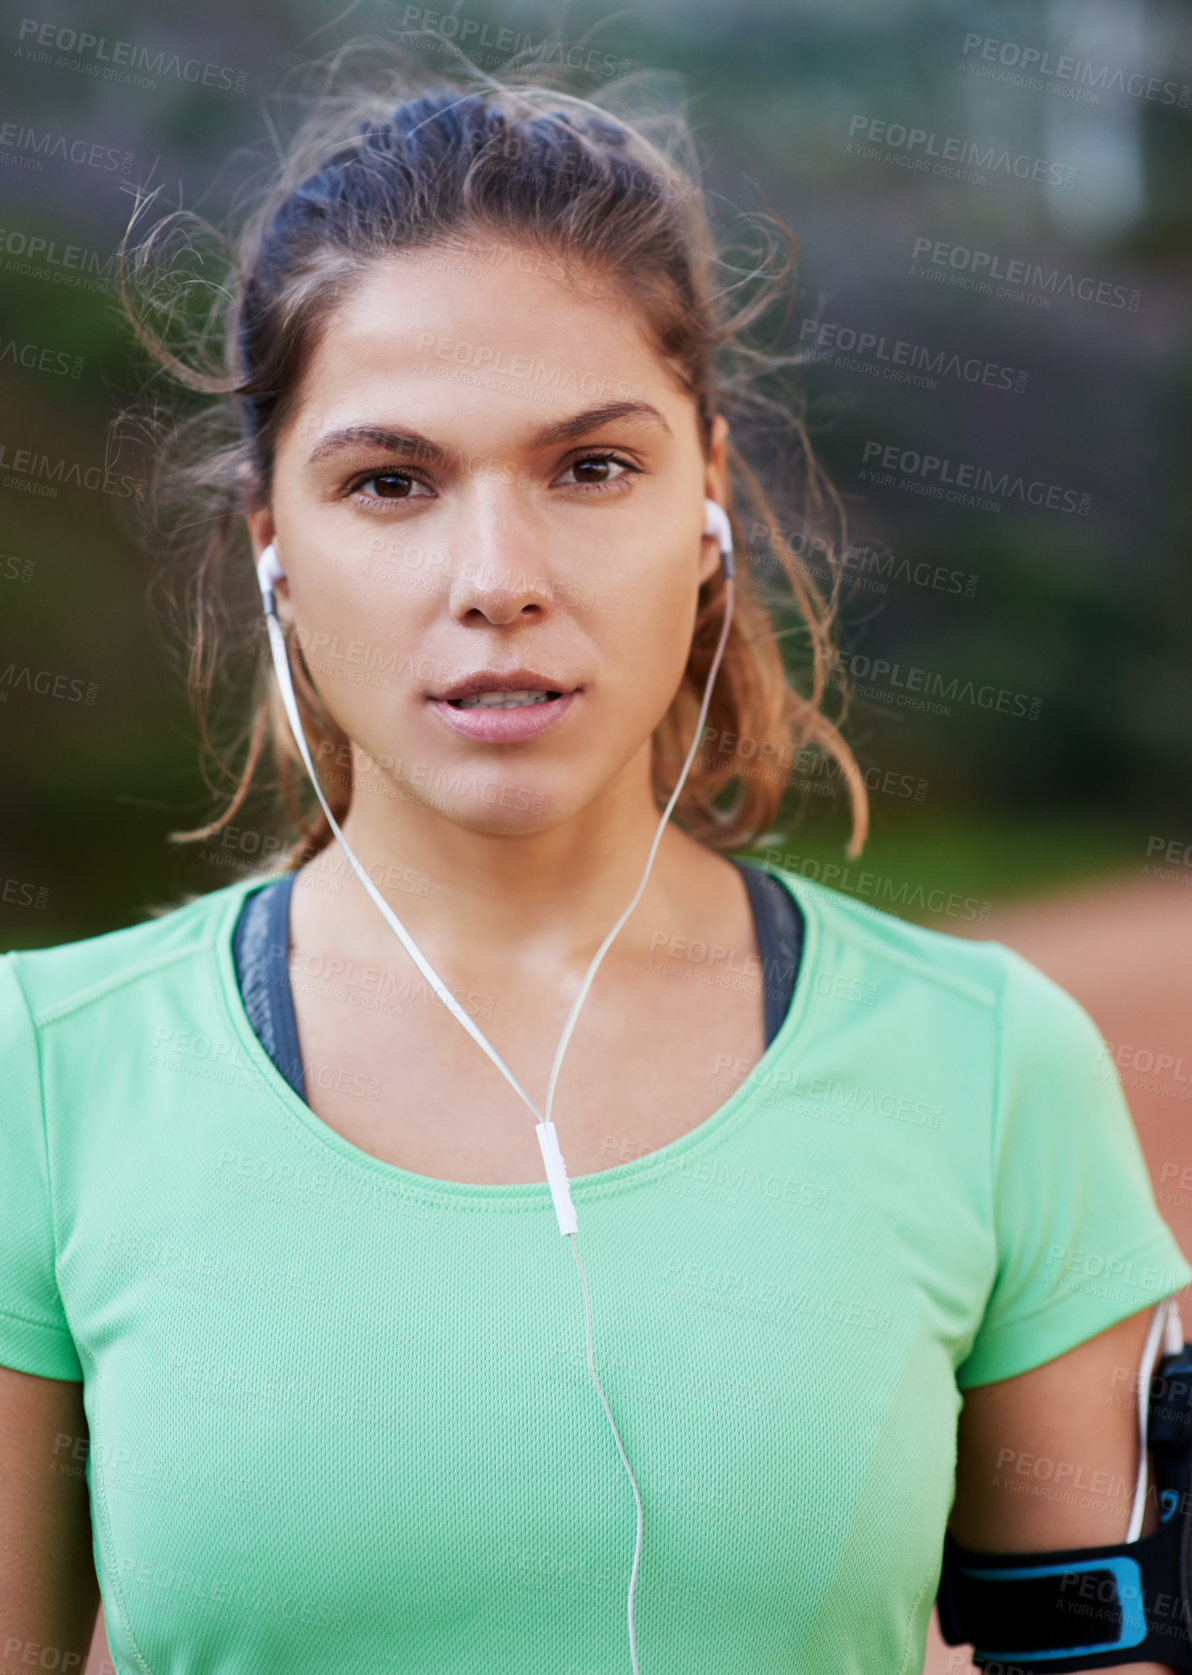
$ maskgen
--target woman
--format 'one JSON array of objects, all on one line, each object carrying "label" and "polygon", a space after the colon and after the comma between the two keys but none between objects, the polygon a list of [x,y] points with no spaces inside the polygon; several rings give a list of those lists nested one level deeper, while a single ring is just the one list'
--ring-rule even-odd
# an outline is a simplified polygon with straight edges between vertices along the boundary
[{"label": "woman", "polygon": [[[1054,1455],[1132,1485],[1138,1444],[1116,1371],[1137,1369],[1154,1306],[1192,1276],[1156,1207],[1129,1115],[1091,1020],[1070,996],[1009,949],[917,928],[787,872],[734,859],[768,832],[781,778],[747,771],[809,742],[835,756],[854,799],[853,855],[864,838],[864,789],[847,744],[822,712],[834,609],[799,567],[726,422],[752,304],[730,317],[693,174],[634,125],[581,100],[487,81],[316,111],[240,245],[222,372],[174,371],[239,405],[242,439],[203,456],[186,430],[165,477],[214,495],[190,579],[196,690],[214,683],[213,620],[263,644],[249,550],[269,576],[308,747],[330,815],[311,801],[266,657],[244,775],[222,817],[190,838],[231,830],[271,749],[299,832],[279,872],[239,879],[137,926],[1,961],[4,1086],[0,1195],[0,1463],[9,1511],[0,1618],[19,1644],[85,1654],[99,1588],[117,1669],[613,1670],[676,1671],[920,1669],[946,1525],[970,1545],[1007,1552],[1122,1539],[1129,1494],[1076,1504],[1027,1496],[1003,1457]],[[787,689],[758,582],[738,563],[735,604],[706,509],[747,500],[763,521],[803,616],[812,696]],[[548,1083],[579,1230],[564,1248],[535,1124]],[[555,1090],[556,1045],[611,926],[627,910],[660,830],[644,889],[601,963]],[[712,676],[710,753],[661,827]],[[348,852],[447,987],[440,993],[394,936]],[[528,1099],[461,1035],[461,1011],[492,1044]],[[1128,1278],[1098,1286],[1073,1255],[1092,1250]]]}]

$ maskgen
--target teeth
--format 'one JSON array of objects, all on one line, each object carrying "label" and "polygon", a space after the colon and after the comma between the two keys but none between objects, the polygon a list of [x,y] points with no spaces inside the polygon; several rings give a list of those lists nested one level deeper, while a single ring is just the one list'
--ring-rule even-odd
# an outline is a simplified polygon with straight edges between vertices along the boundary
[{"label": "teeth", "polygon": [[498,708],[517,707],[527,705],[544,703],[550,700],[551,694],[543,691],[524,690],[515,692],[489,692],[451,701],[459,708],[481,707]]}]

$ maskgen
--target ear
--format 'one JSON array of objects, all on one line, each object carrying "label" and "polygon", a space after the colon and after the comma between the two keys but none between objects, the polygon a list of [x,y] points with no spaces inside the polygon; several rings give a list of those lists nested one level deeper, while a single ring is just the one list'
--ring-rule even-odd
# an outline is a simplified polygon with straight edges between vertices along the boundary
[{"label": "ear", "polygon": [[730,432],[727,421],[722,414],[716,413],[712,419],[708,457],[705,473],[705,496],[714,500],[721,505],[725,504],[727,489],[727,446]]},{"label": "ear", "polygon": [[276,530],[270,506],[247,514],[245,519],[252,544],[254,562],[258,560],[264,549],[276,540]]},{"label": "ear", "polygon": [[[246,515],[246,522],[252,546],[254,565],[269,544],[276,542],[276,530],[271,509],[267,506]],[[290,626],[290,594],[288,581],[284,575],[274,585],[274,593],[279,617],[284,626]]]},{"label": "ear", "polygon": [[[727,447],[729,428],[724,416],[716,413],[712,420],[707,464],[705,468],[704,487],[705,497],[713,500],[722,506],[726,504],[727,488]],[[711,539],[703,543],[699,578],[701,585],[714,577],[720,569],[720,556],[718,544]]]}]

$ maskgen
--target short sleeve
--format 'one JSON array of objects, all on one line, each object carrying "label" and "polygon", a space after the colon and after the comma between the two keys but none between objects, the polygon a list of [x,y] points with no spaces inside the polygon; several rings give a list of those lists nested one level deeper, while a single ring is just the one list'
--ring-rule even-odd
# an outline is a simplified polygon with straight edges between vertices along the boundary
[{"label": "short sleeve", "polygon": [[0,956],[0,1365],[45,1377],[82,1382],[83,1370],[67,1323],[55,1276],[55,1247],[36,1030],[16,970],[16,955]]},{"label": "short sleeve", "polygon": [[1003,947],[1008,967],[1000,1003],[998,1067],[993,1129],[992,1195],[997,1251],[996,1274],[977,1333],[955,1379],[960,1390],[989,1383],[1035,1368],[1184,1287],[1192,1278],[1192,1268],[1158,1210],[1142,1150],[1111,1054],[1094,1020],[1069,993],[1016,952]]}]

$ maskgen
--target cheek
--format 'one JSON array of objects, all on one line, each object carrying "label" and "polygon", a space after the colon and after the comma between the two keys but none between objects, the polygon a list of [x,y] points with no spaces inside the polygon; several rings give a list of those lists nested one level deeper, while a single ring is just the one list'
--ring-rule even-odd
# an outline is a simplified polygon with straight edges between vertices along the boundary
[{"label": "cheek", "polygon": [[682,679],[688,656],[694,617],[694,597],[689,587],[679,586],[661,587],[649,597],[638,587],[629,594],[629,608],[619,612],[599,631],[606,684],[614,688],[620,703],[643,723],[646,731],[652,731],[665,714]]},{"label": "cheek", "polygon": [[322,576],[293,592],[294,619],[298,627],[298,641],[315,682],[334,717],[351,737],[359,737],[371,717],[391,716],[408,689],[430,683],[436,676],[427,670],[425,680],[419,681],[419,649],[423,636],[427,595],[412,593],[408,580],[376,566],[384,561],[361,556],[347,559],[335,574]]},{"label": "cheek", "polygon": [[295,605],[311,623],[378,644],[410,643],[411,637],[423,632],[427,619],[433,616],[443,586],[428,570],[429,555],[408,550],[389,539],[342,549],[332,558],[320,557],[305,575],[305,587],[295,595]]}]

